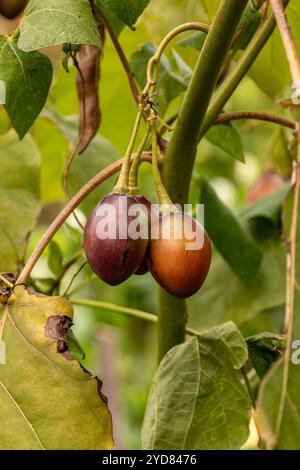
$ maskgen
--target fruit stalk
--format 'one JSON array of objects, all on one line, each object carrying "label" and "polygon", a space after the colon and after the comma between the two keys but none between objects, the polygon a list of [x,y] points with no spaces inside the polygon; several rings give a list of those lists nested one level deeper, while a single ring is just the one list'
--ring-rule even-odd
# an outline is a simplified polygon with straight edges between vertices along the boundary
[{"label": "fruit stalk", "polygon": [[[181,204],[187,201],[190,181],[195,159],[199,133],[202,124],[213,92],[227,53],[244,10],[247,4],[247,0],[223,0],[208,34],[186,94],[173,136],[169,144],[164,163],[163,179],[166,189],[172,200]],[[160,299],[159,317],[158,326],[158,340],[159,344],[158,357],[159,362],[170,348],[185,340],[185,324],[187,315],[185,301],[176,299],[165,292],[160,292]]]}]

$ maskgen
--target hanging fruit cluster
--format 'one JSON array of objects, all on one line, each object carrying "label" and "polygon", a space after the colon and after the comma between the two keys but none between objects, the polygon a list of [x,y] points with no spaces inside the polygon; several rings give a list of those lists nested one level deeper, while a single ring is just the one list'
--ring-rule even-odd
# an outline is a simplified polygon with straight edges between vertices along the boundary
[{"label": "hanging fruit cluster", "polygon": [[[110,285],[118,285],[134,274],[144,274],[149,271],[161,287],[174,296],[184,298],[191,296],[198,291],[206,279],[211,261],[211,245],[205,230],[198,221],[174,206],[162,182],[158,164],[157,121],[158,117],[151,100],[157,82],[159,61],[162,52],[159,48],[157,53],[149,62],[147,75],[148,79],[147,84],[140,97],[138,114],[117,183],[113,191],[102,199],[88,220],[84,233],[84,248],[89,264],[98,277]],[[139,164],[142,153],[150,142],[152,147],[152,173],[160,205],[160,212],[155,211],[148,200],[139,193],[137,181]],[[140,124],[143,118],[147,125],[147,131],[132,162],[132,155]],[[130,229],[133,225],[141,236],[135,236]],[[192,230],[192,236],[186,234],[186,226]],[[152,67],[154,66],[156,74],[152,77]]]}]

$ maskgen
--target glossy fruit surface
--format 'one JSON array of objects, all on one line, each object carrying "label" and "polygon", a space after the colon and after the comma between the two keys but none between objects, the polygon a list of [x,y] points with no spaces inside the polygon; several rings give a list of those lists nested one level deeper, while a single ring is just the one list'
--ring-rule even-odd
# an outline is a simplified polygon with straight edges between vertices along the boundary
[{"label": "glossy fruit surface", "polygon": [[19,15],[23,10],[28,2],[28,0],[0,0],[0,14],[8,19],[12,19]]},{"label": "glossy fruit surface", "polygon": [[285,183],[285,180],[281,176],[276,173],[272,172],[265,172],[260,176],[250,188],[247,195],[246,200],[247,203],[252,203],[266,196],[277,189]]},{"label": "glossy fruit surface", "polygon": [[132,235],[132,225],[137,226],[139,231],[141,224],[146,226],[148,222],[146,213],[143,215],[137,224],[135,224],[136,216],[127,213],[136,208],[131,207],[140,203],[136,196],[111,193],[104,197],[95,209],[88,221],[85,228],[84,235],[84,247],[87,258],[90,265],[93,270],[102,280],[111,285],[116,285],[121,283],[134,274],[143,262],[148,246],[148,238],[136,237],[136,240]]},{"label": "glossy fruit surface", "polygon": [[[143,196],[139,195],[138,195],[134,197],[137,199],[138,203],[142,205],[146,210],[148,219],[148,232],[150,235],[151,231],[151,205],[150,201]],[[150,271],[149,270],[147,262],[147,252],[142,263],[138,269],[135,273],[137,275],[143,275]]]},{"label": "glossy fruit surface", "polygon": [[177,297],[186,298],[196,293],[200,288],[206,279],[209,269],[211,261],[211,245],[208,236],[200,223],[187,214],[177,213],[176,212],[161,216],[158,221],[158,226],[159,238],[151,240],[149,248],[148,262],[149,268],[153,276],[160,285],[169,293]]}]

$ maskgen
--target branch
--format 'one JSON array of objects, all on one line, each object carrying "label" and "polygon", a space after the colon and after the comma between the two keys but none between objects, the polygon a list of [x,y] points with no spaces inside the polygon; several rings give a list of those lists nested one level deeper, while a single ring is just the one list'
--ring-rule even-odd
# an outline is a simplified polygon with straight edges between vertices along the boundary
[{"label": "branch", "polygon": [[[64,208],[58,215],[49,227],[29,258],[18,278],[16,284],[26,283],[29,276],[36,263],[46,247],[69,216],[88,195],[97,187],[111,176],[119,171],[123,163],[123,159],[121,159],[110,165],[96,175],[82,187],[78,193],[70,199]],[[142,156],[141,160],[151,162],[151,157],[149,152],[145,152]]]},{"label": "branch", "polygon": [[216,124],[224,123],[235,120],[248,119],[258,120],[263,121],[274,123],[291,129],[295,129],[296,127],[295,123],[292,121],[273,114],[256,111],[233,111],[231,112],[221,113],[216,120]]},{"label": "branch", "polygon": [[[252,111],[242,110],[240,111],[235,111],[223,113],[220,114],[214,124],[218,124],[228,122],[235,120],[250,119],[263,121],[270,122],[295,130],[295,122],[270,113],[266,113],[257,111]],[[178,112],[169,118],[167,122],[168,125],[173,123],[178,117]],[[168,130],[166,126],[163,125],[160,130],[160,132],[162,135]]]}]

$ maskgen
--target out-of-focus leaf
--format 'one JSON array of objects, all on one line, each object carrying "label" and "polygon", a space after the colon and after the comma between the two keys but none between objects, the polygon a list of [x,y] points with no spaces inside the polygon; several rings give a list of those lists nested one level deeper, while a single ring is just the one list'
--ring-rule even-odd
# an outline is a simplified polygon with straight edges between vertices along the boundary
[{"label": "out-of-focus leaf", "polygon": [[[41,118],[38,118],[35,123],[33,129],[33,134],[35,142],[41,155],[41,198],[42,202],[47,204],[65,200],[65,196],[63,190],[63,172],[65,163],[65,159],[68,151],[68,146],[64,138],[61,133],[53,123]],[[49,139],[49,135],[51,135],[51,139]]]},{"label": "out-of-focus leaf", "polygon": [[149,3],[150,0],[101,0],[101,2],[115,14],[127,25],[132,28],[137,20]]},{"label": "out-of-focus leaf", "polygon": [[101,41],[97,26],[93,16],[89,0],[31,0],[28,5],[25,11],[25,15],[20,25],[20,36],[18,44],[20,49],[27,52],[39,49],[43,47],[65,43],[76,44],[91,44],[101,47]]},{"label": "out-of-focus leaf", "polygon": [[264,417],[265,421],[268,425],[268,431],[267,436],[271,437],[268,444],[279,450],[300,450],[300,429],[299,412],[300,408],[299,385],[299,364],[290,364],[288,384],[288,389],[286,397],[282,423],[276,444],[275,434],[276,424],[278,414],[281,395],[283,367],[283,359],[279,359],[271,368],[263,380],[260,388],[257,405]]},{"label": "out-of-focus leaf", "polygon": [[201,189],[201,201],[204,205],[205,211],[205,227],[210,237],[219,251],[231,268],[239,277],[243,282],[248,283],[257,274],[261,261],[262,255],[259,248],[250,235],[231,211],[218,197],[215,191],[207,181],[203,181]]},{"label": "out-of-focus leaf", "polygon": [[0,138],[1,169],[0,176],[0,205],[1,209],[0,226],[0,272],[17,271],[20,259],[23,259],[27,243],[26,236],[34,227],[40,211],[40,157],[37,149],[31,137],[27,135],[22,142],[19,142],[17,136],[14,131],[10,131],[5,135]]},{"label": "out-of-focus leaf", "polygon": [[[69,189],[71,195],[76,193],[85,183],[108,165],[112,163],[120,157],[116,148],[106,139],[97,135],[86,151],[81,155],[76,157],[72,163],[69,173]],[[74,146],[77,140],[78,119],[73,116],[62,116],[55,112],[48,112],[43,115],[56,124],[69,143],[71,147]],[[99,189],[92,192],[82,203],[80,207],[86,215],[90,214],[100,199],[112,189],[113,185],[112,180],[102,183]]]},{"label": "out-of-focus leaf", "polygon": [[62,253],[58,244],[54,241],[52,241],[49,246],[48,266],[52,272],[55,276],[59,276],[62,271],[63,267],[62,265],[63,257]]},{"label": "out-of-focus leaf", "polygon": [[[282,45],[282,41],[278,29],[276,29],[272,36],[268,41],[254,63],[250,70],[249,74],[260,88],[267,94],[273,98],[275,96],[287,85],[291,82],[290,73],[285,52]],[[287,15],[289,23],[293,32],[293,36],[300,51],[300,30],[299,26],[300,22],[300,13],[298,0],[290,0],[287,10]],[[277,54],[273,54],[275,50]]]},{"label": "out-of-focus leaf", "polygon": [[254,219],[266,219],[274,225],[278,225],[280,220],[281,210],[283,204],[291,188],[291,184],[287,182],[279,188],[266,196],[242,209],[240,213],[241,220],[246,221],[250,221]]},{"label": "out-of-focus leaf", "polygon": [[194,48],[199,51],[201,51],[205,41],[207,34],[201,31],[198,31],[194,33],[177,42],[178,45],[184,47],[190,47]]},{"label": "out-of-focus leaf", "polygon": [[111,417],[100,390],[100,382],[81,367],[77,360],[69,360],[65,357],[68,353],[67,332],[72,323],[73,309],[68,300],[60,297],[47,297],[27,292],[24,286],[17,286],[8,306],[3,308],[2,317],[4,328],[2,338],[6,345],[6,363],[0,367],[0,410],[2,418],[0,424],[1,439],[0,448],[14,450],[31,450],[46,449],[56,450],[76,449],[89,450],[111,449],[113,445],[112,440]]},{"label": "out-of-focus leaf", "polygon": [[[236,39],[233,44],[233,48],[236,50],[241,49],[245,49],[251,39],[255,33],[260,24],[260,20],[261,16],[259,9],[254,8],[251,0],[249,0],[239,24],[237,30],[237,34]],[[215,15],[220,4],[220,0],[203,0],[209,17],[212,20]]]},{"label": "out-of-focus leaf", "polygon": [[229,124],[220,124],[211,127],[205,136],[207,140],[221,149],[227,153],[234,158],[242,162],[245,162],[242,140],[238,132],[233,125]]},{"label": "out-of-focus leaf", "polygon": [[172,51],[173,60],[180,76],[186,80],[189,80],[192,75],[193,71],[192,69],[183,59],[174,48]]},{"label": "out-of-focus leaf", "polygon": [[18,135],[22,139],[30,128],[44,106],[47,99],[49,89],[52,79],[52,64],[48,57],[38,52],[25,53],[18,48],[16,39],[12,39],[7,36],[0,36],[0,79],[5,83],[5,108]]},{"label": "out-of-focus leaf", "polygon": [[241,282],[226,262],[215,255],[213,258],[212,265],[207,279],[200,292],[188,301],[191,320],[198,329],[207,328],[229,320],[233,320],[240,326],[247,323],[264,310],[281,305],[285,302],[286,276],[286,258],[285,249],[282,240],[278,238],[265,241],[260,247],[263,253],[263,258],[259,271],[251,282],[245,283]]},{"label": "out-of-focus leaf", "polygon": [[235,42],[234,40],[233,48],[236,50],[241,50],[245,49],[250,41],[254,35],[260,24],[261,20],[261,16],[260,11],[253,6],[250,0],[247,5],[241,20],[237,29],[237,34]]},{"label": "out-of-focus leaf", "polygon": [[[268,423],[273,434],[277,431],[277,441],[276,448],[282,450],[300,449],[300,397],[299,390],[300,386],[299,363],[299,358],[300,348],[299,343],[300,321],[299,313],[300,309],[300,294],[298,286],[298,281],[300,278],[300,220],[299,199],[296,229],[296,239],[289,242],[295,244],[295,263],[294,282],[289,283],[288,288],[294,286],[293,296],[293,301],[289,307],[292,310],[289,316],[290,326],[292,330],[291,335],[291,348],[288,367],[289,369],[287,383],[283,386],[283,360],[278,361],[276,365],[270,370],[261,386],[259,397],[259,405],[262,411],[265,415]],[[290,232],[292,214],[289,202],[287,214],[285,214],[286,232],[290,240]],[[281,404],[283,407],[283,415],[278,428],[278,418]]]},{"label": "out-of-focus leaf", "polygon": [[163,359],[154,378],[145,416],[142,433],[142,445],[144,449],[178,449],[182,450],[189,449],[199,450],[220,449],[239,449],[249,435],[250,408],[249,397],[244,387],[237,378],[236,370],[242,367],[247,359],[247,347],[241,334],[234,323],[230,322],[204,332],[198,338],[194,337],[169,351]]},{"label": "out-of-focus leaf", "polygon": [[271,140],[270,147],[270,151],[273,163],[278,173],[284,177],[289,177],[291,173],[292,167],[292,156],[288,148],[288,141],[286,137],[285,133],[282,127],[279,127],[274,133]]},{"label": "out-of-focus leaf", "polygon": [[282,355],[285,343],[284,336],[280,335],[274,335],[273,333],[265,332],[247,338],[246,341],[248,346],[249,356],[251,360],[252,364],[255,369],[257,373],[261,378],[266,375],[272,364],[278,360]]},{"label": "out-of-focus leaf", "polygon": [[[159,78],[157,86],[157,97],[154,98],[154,102],[158,101],[158,110],[161,115],[164,114],[170,102],[186,89],[187,83],[183,78],[175,74],[171,66],[169,59],[163,54],[161,61]],[[140,47],[131,57],[130,63],[138,84],[142,89],[146,83],[146,71],[148,62],[155,52],[157,48],[153,43],[147,42]]]}]

